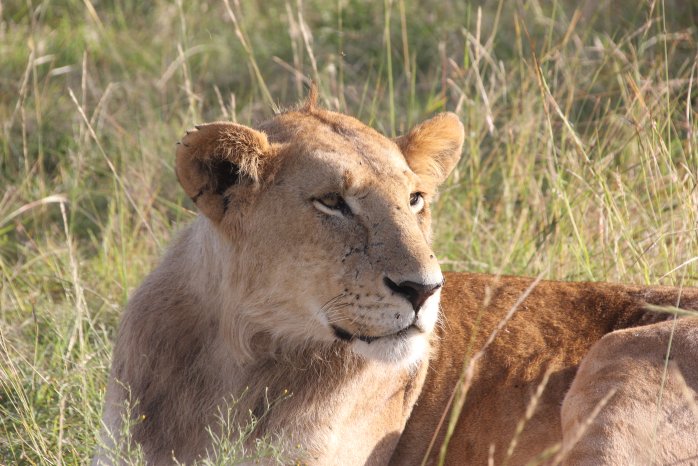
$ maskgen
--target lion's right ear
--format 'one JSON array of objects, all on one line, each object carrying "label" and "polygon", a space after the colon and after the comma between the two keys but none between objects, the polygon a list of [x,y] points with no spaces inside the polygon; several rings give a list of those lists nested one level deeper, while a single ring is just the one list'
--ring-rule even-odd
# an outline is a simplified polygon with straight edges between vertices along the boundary
[{"label": "lion's right ear", "polygon": [[437,115],[423,122],[415,127],[407,134],[399,137],[394,140],[402,152],[409,166],[426,184],[432,191],[443,182],[459,161],[464,141],[464,127],[457,115],[450,112],[445,112]]},{"label": "lion's right ear", "polygon": [[203,213],[216,223],[221,220],[227,209],[229,199],[226,198],[226,192],[233,185],[257,185],[269,174],[268,166],[274,152],[265,134],[245,126],[226,122],[216,122],[197,126],[194,130],[189,131],[178,145],[176,153],[176,173],[179,181],[186,193]]}]

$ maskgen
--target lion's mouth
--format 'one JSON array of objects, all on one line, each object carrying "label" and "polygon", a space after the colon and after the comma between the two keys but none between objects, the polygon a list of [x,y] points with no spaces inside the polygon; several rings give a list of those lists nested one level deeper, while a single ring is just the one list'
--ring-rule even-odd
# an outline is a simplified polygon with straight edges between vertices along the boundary
[{"label": "lion's mouth", "polygon": [[368,344],[379,339],[390,338],[392,337],[399,338],[405,337],[412,328],[420,332],[422,330],[414,323],[396,332],[388,334],[376,336],[372,336],[356,334],[353,334],[335,325],[331,325],[335,335],[338,339],[348,342],[352,342],[355,338]]}]

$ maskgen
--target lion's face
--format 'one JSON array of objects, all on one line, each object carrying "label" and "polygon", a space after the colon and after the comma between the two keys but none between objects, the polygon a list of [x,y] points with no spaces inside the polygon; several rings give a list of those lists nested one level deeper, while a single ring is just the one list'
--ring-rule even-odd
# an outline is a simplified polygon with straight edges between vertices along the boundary
[{"label": "lion's face", "polygon": [[242,126],[225,123],[206,125],[186,136],[178,153],[177,170],[181,183],[226,240],[233,244],[230,260],[239,272],[232,274],[230,288],[246,294],[241,310],[257,329],[286,340],[301,343],[311,341],[350,345],[355,352],[373,359],[409,363],[423,356],[438,315],[438,300],[443,279],[439,265],[429,245],[430,227],[429,202],[438,186],[458,160],[463,140],[462,126],[452,114],[436,117],[394,142],[348,116],[324,111],[308,105],[303,110],[282,114],[260,126],[261,133]]}]

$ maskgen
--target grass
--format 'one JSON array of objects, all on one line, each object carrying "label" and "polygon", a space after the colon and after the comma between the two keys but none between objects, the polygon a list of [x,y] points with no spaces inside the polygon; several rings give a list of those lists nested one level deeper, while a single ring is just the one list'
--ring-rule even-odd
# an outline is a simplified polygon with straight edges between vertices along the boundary
[{"label": "grass", "polygon": [[173,233],[194,216],[173,175],[174,143],[193,123],[218,119],[254,123],[271,116],[271,108],[293,104],[304,95],[303,84],[312,79],[319,83],[322,105],[353,114],[388,135],[396,135],[437,110],[457,111],[467,129],[464,157],[435,207],[436,248],[446,269],[531,275],[546,274],[546,278],[698,285],[698,144],[697,103],[698,9],[691,1],[602,1],[428,2],[343,0],[192,2],[116,0],[13,0],[0,4],[0,464],[84,464],[94,451],[112,343],[120,312],[129,294],[158,259]]}]

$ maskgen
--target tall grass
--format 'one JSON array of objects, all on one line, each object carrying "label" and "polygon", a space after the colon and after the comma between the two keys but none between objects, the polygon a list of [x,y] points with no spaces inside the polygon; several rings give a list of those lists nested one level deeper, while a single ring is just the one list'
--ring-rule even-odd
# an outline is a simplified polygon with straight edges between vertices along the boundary
[{"label": "tall grass", "polygon": [[318,82],[323,106],[353,114],[388,135],[399,134],[434,111],[451,110],[461,115],[467,134],[464,157],[435,207],[436,249],[447,269],[533,275],[547,271],[547,278],[697,285],[698,279],[698,126],[696,122],[698,7],[688,1],[550,1],[483,2],[316,0],[202,2],[54,0],[0,1],[0,388],[0,463],[82,464],[94,450],[114,331],[127,296],[156,262],[174,231],[193,217],[193,206],[181,193],[172,170],[174,142],[194,123],[222,118],[251,124],[269,117],[272,107],[290,105],[303,96],[303,83]]}]

